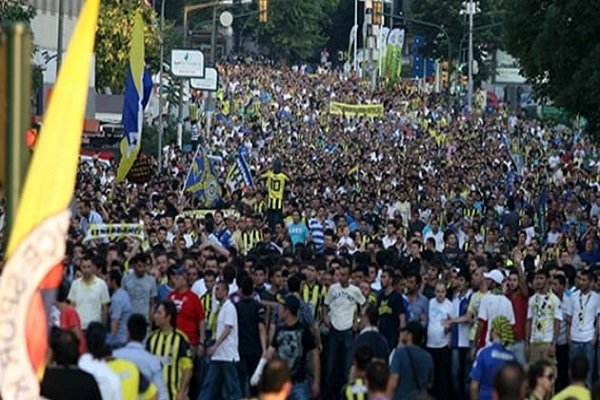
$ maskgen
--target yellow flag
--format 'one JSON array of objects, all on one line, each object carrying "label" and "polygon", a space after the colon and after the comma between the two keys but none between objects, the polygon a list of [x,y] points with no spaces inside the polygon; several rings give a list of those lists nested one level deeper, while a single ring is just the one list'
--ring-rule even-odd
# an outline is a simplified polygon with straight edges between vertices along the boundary
[{"label": "yellow flag", "polygon": [[39,399],[39,384],[36,374],[43,365],[47,340],[47,321],[39,289],[55,287],[62,276],[62,261],[66,246],[65,239],[69,224],[68,206],[73,194],[76,177],[91,63],[100,0],[86,0],[67,52],[44,119],[43,129],[31,161],[8,244],[7,253],[8,260],[2,273],[0,283],[0,292],[3,296],[0,323],[5,333],[0,339],[0,394],[3,399]]}]

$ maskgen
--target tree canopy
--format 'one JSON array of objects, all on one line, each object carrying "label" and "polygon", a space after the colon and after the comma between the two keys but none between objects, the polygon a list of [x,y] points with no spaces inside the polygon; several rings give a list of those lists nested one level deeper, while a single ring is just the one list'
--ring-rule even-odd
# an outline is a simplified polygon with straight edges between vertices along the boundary
[{"label": "tree canopy", "polygon": [[96,86],[101,89],[107,87],[111,88],[113,92],[120,93],[124,88],[129,54],[131,34],[135,13],[139,10],[142,14],[145,24],[145,62],[154,71],[158,71],[159,61],[160,37],[157,16],[153,10],[136,0],[102,0],[96,36]]},{"label": "tree canopy", "polygon": [[596,1],[564,0],[507,0],[506,39],[507,50],[518,60],[523,74],[531,82],[538,97],[550,99],[557,105],[574,114],[580,114],[588,120],[588,129],[597,142],[600,138],[600,61],[600,26],[599,22],[600,12]]},{"label": "tree canopy", "polygon": [[317,54],[327,42],[328,38],[324,32],[331,23],[331,17],[338,5],[338,0],[270,0],[268,8],[268,23],[258,23],[258,17],[250,19],[248,24],[253,35],[261,45],[267,46],[274,58],[293,60],[301,59],[305,60],[311,58]]},{"label": "tree canopy", "polygon": [[36,10],[24,0],[17,0],[13,1],[0,1],[0,29],[6,28],[7,25],[17,22],[24,22],[29,25],[31,21],[36,15]]},{"label": "tree canopy", "polygon": [[[466,60],[466,56],[461,51],[466,53],[468,46],[468,16],[461,14],[462,0],[421,0],[412,2],[410,12],[407,17],[441,25],[449,35],[452,48],[452,59]],[[482,11],[474,16],[473,42],[474,46],[474,59],[478,61],[482,68],[494,50],[498,48],[502,48],[503,32],[502,22],[504,13],[502,0],[479,0],[479,7]],[[447,59],[447,39],[441,34],[439,29],[410,21],[408,26],[411,33],[423,35],[425,43],[421,51],[426,57]]]}]

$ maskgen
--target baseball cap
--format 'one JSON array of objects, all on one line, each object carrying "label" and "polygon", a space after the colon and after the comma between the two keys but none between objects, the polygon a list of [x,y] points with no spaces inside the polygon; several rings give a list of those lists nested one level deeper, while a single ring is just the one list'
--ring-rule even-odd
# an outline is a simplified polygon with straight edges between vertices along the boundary
[{"label": "baseball cap", "polygon": [[502,284],[505,278],[504,274],[500,271],[496,269],[492,270],[492,271],[484,273],[484,278],[490,279],[494,281],[498,284]]},{"label": "baseball cap", "polygon": [[286,307],[292,314],[297,315],[300,307],[300,302],[298,298],[294,295],[292,294],[288,294],[284,297],[278,296],[277,300],[278,298],[279,303]]}]

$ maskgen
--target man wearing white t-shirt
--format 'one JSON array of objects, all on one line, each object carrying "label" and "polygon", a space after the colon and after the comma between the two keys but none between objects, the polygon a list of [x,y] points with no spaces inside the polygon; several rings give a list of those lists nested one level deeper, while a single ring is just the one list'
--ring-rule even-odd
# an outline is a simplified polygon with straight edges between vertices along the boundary
[{"label": "man wearing white t-shirt", "polygon": [[450,373],[451,367],[450,334],[451,330],[450,319],[455,317],[452,303],[446,297],[446,289],[444,281],[438,281],[435,285],[435,297],[429,301],[427,336],[427,349],[432,356],[434,363],[434,381],[433,390],[436,399],[447,399],[451,392],[451,384]]},{"label": "man wearing white t-shirt", "polygon": [[241,391],[237,368],[237,364],[240,360],[238,348],[238,327],[237,312],[235,307],[228,297],[229,289],[228,284],[224,281],[219,281],[215,287],[215,293],[218,303],[216,310],[217,316],[216,342],[207,350],[207,354],[210,360],[199,399],[200,400],[213,400],[222,388],[214,383],[217,382],[222,382],[226,392],[226,398],[231,399],[237,399],[241,398]]},{"label": "man wearing white t-shirt", "polygon": [[[598,312],[600,308],[600,296],[590,289],[595,283],[595,275],[589,270],[584,270],[579,272],[579,286],[580,290],[572,295],[567,313],[568,333],[568,339],[570,343],[569,355],[571,360],[579,356],[585,356],[590,366],[594,365],[594,349],[598,336],[598,327],[596,323]],[[588,386],[591,387],[592,380],[590,372],[588,375]]]},{"label": "man wearing white t-shirt", "polygon": [[496,269],[484,274],[490,294],[482,298],[478,315],[479,323],[476,335],[475,343],[477,348],[481,348],[487,346],[491,341],[491,330],[489,325],[496,317],[501,315],[506,317],[514,327],[515,321],[515,317],[513,307],[509,299],[504,295],[502,285],[506,277],[500,270]]},{"label": "man wearing white t-shirt", "polygon": [[83,258],[80,266],[82,277],[75,280],[72,284],[68,295],[68,299],[75,308],[81,320],[82,329],[86,330],[88,326],[91,322],[98,322],[106,324],[108,320],[108,306],[110,298],[106,282],[96,276],[91,256],[86,254]]},{"label": "man wearing white t-shirt", "polygon": [[525,336],[525,354],[530,365],[541,359],[551,359],[555,363],[556,347],[559,332],[560,324],[563,318],[560,299],[547,288],[548,273],[544,270],[539,270],[535,273],[533,285],[536,292],[528,301],[527,318]]},{"label": "man wearing white t-shirt", "polygon": [[367,301],[359,288],[349,283],[350,273],[350,266],[335,259],[330,262],[330,269],[338,268],[339,282],[332,285],[325,298],[325,309],[323,315],[324,324],[330,329],[329,340],[329,353],[327,365],[327,377],[332,396],[337,396],[347,378],[350,365],[353,336],[352,330],[355,320],[360,315],[359,308]]}]

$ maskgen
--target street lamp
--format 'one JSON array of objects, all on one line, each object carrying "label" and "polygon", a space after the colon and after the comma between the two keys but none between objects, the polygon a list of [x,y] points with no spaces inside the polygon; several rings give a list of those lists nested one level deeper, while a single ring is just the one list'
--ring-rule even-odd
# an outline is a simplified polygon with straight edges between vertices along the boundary
[{"label": "street lamp", "polygon": [[468,61],[468,83],[467,102],[468,112],[471,113],[472,111],[473,83],[473,18],[475,14],[481,12],[481,10],[479,7],[479,3],[472,0],[462,2],[463,8],[460,12],[461,15],[468,15],[469,19],[469,38]]}]

